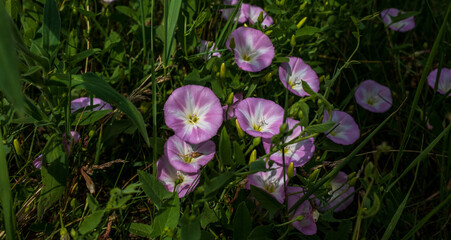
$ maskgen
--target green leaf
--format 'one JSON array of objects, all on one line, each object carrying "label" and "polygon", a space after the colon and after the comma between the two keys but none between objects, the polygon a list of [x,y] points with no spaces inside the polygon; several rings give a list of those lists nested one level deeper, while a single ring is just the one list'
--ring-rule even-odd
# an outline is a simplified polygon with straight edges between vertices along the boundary
[{"label": "green leaf", "polygon": [[0,27],[0,74],[1,78],[0,83],[0,91],[2,91],[11,103],[13,103],[16,110],[22,113],[24,110],[25,103],[20,80],[19,70],[18,63],[19,63],[14,46],[14,42],[11,36],[13,35],[10,23],[12,21],[7,12],[5,11],[3,3],[0,6],[0,22],[4,23],[2,27]]},{"label": "green leaf", "polygon": [[310,36],[316,33],[321,32],[321,30],[319,28],[311,26],[305,26],[297,30],[295,34],[296,37]]},{"label": "green leaf", "polygon": [[219,144],[219,158],[222,166],[229,165],[232,163],[232,150],[231,145],[230,138],[225,127],[223,127],[221,133]]},{"label": "green leaf", "polygon": [[235,216],[233,220],[233,239],[239,240],[242,239],[247,239],[248,236],[252,229],[252,220],[248,209],[245,202],[241,202],[238,206]]},{"label": "green leaf", "polygon": [[252,162],[249,166],[250,171],[254,172],[254,171],[256,172],[261,171],[265,171],[266,169],[266,162],[263,160],[259,160]]},{"label": "green leaf", "polygon": [[142,184],[142,188],[146,194],[153,202],[157,208],[158,209],[160,209],[163,203],[162,202],[163,199],[166,199],[172,196],[172,193],[166,190],[164,186],[158,181],[156,177],[146,172],[138,170],[139,179]]},{"label": "green leaf", "polygon": [[305,128],[305,131],[311,134],[314,133],[323,133],[329,131],[335,124],[334,122],[330,121],[327,122],[319,124],[312,125]]},{"label": "green leaf", "polygon": [[43,47],[47,52],[51,52],[55,50],[59,43],[60,34],[61,26],[61,21],[57,4],[55,0],[46,0],[44,7],[44,15],[43,38]]},{"label": "green leaf", "polygon": [[84,235],[95,229],[100,223],[102,219],[105,212],[105,210],[99,210],[97,211],[96,211],[84,219],[82,223],[80,224],[79,231],[82,235]]},{"label": "green leaf", "polygon": [[189,211],[186,211],[183,218],[182,217],[181,224],[181,239],[184,240],[197,240],[201,239],[201,231],[200,227],[199,220],[197,217],[193,216],[185,216],[185,215],[189,215]]},{"label": "green leaf", "polygon": [[200,220],[201,227],[204,229],[208,224],[216,222],[219,220],[217,216],[214,211],[215,210],[210,209],[207,203],[206,203],[203,209]]},{"label": "green leaf", "polygon": [[165,51],[163,59],[164,60],[163,64],[164,66],[168,66],[170,54],[171,52],[171,48],[175,38],[174,39],[175,33],[174,35],[176,25],[180,14],[181,5],[182,1],[180,0],[170,0],[169,3],[168,15],[166,20],[165,23],[167,23],[166,28],[166,32],[165,36],[166,38],[164,42],[164,47]]},{"label": "green leaf", "polygon": [[110,110],[99,110],[97,111],[87,111],[81,112],[76,114],[75,118],[72,122],[72,126],[78,125],[82,126],[91,124],[99,120],[112,111]]},{"label": "green leaf", "polygon": [[150,143],[147,132],[142,115],[130,101],[119,93],[108,84],[104,80],[93,73],[87,73],[82,75],[81,76],[81,84],[84,88],[98,97],[110,103],[116,104],[118,108],[125,113],[138,128],[140,131],[147,145],[150,146]]},{"label": "green leaf", "polygon": [[150,225],[139,223],[131,223],[129,230],[130,233],[140,236],[140,237],[149,238],[151,237],[151,234],[153,230],[152,226]]},{"label": "green leaf", "polygon": [[247,239],[250,240],[260,240],[273,239],[272,232],[274,227],[274,223],[269,225],[258,226],[252,230]]},{"label": "green leaf", "polygon": [[0,129],[0,189],[0,205],[2,209],[3,220],[3,224],[2,228],[6,230],[7,239],[15,240],[16,238],[15,215],[11,193],[10,189],[10,181],[9,177],[8,166],[6,156],[6,150],[4,144],[3,145],[2,129]]},{"label": "green leaf", "polygon": [[234,176],[232,172],[226,172],[212,179],[210,183],[205,187],[205,196],[207,196],[214,192],[215,192],[219,189],[220,189],[230,181],[233,176]]},{"label": "green leaf", "polygon": [[233,157],[235,161],[235,163],[243,165],[247,164],[246,163],[242,148],[241,148],[240,144],[236,141],[233,141]]},{"label": "green leaf", "polygon": [[206,82],[206,78],[203,78],[201,79],[199,72],[197,69],[193,69],[193,71],[186,76],[184,80],[184,85],[188,85],[192,84],[196,85],[205,86]]},{"label": "green leaf", "polygon": [[68,170],[68,166],[66,154],[63,149],[62,139],[58,134],[54,134],[47,143],[43,151],[42,166],[41,172],[42,178],[43,187],[41,191],[41,194],[38,205],[38,217],[42,218],[44,212],[60,199],[63,194],[65,190],[66,185],[69,171]]},{"label": "green leaf", "polygon": [[262,206],[268,210],[271,216],[272,216],[279,210],[283,208],[283,205],[276,200],[273,196],[269,194],[265,191],[253,185],[250,185],[252,194],[262,205]]},{"label": "green leaf", "polygon": [[79,53],[74,55],[75,56],[71,56],[70,60],[70,64],[73,65],[77,64],[77,63],[86,59],[86,58],[91,56],[97,53],[101,52],[101,50],[97,48],[95,48],[93,49],[86,50],[84,51]]},{"label": "green leaf", "polygon": [[177,226],[179,220],[180,214],[180,203],[179,198],[177,194],[174,194],[174,196],[172,200],[168,202],[165,203],[158,213],[154,220],[153,226],[154,228],[152,233],[152,237],[156,237],[161,235],[166,227],[170,229],[175,229]]},{"label": "green leaf", "polygon": [[221,85],[218,79],[217,80],[216,78],[211,80],[211,86],[212,90],[218,98],[223,99],[224,99],[225,95],[222,87],[221,86]]}]

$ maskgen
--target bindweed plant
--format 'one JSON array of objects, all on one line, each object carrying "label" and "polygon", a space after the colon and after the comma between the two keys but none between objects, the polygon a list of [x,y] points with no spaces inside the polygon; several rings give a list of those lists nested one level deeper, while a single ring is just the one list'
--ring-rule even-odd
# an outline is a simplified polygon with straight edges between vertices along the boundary
[{"label": "bindweed plant", "polygon": [[4,24],[0,31],[0,239],[388,239],[449,239],[451,124],[451,62],[449,58],[449,15],[451,4],[438,1],[383,2],[361,1],[304,0],[300,1],[222,0],[57,1],[53,0],[23,1],[6,0],[0,3],[0,18]]}]

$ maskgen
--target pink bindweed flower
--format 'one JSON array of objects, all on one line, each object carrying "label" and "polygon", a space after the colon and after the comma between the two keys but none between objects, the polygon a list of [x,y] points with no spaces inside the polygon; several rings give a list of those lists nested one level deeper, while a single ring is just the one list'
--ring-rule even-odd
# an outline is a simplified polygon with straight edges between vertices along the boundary
[{"label": "pink bindweed flower", "polygon": [[318,92],[320,87],[319,86],[319,80],[317,74],[313,71],[311,67],[304,62],[301,58],[293,57],[289,57],[289,62],[285,62],[280,65],[279,70],[279,77],[283,85],[295,94],[302,97],[310,95],[305,92],[302,86],[302,81],[306,82],[314,92]]},{"label": "pink bindweed flower", "polygon": [[215,151],[215,143],[210,140],[203,142],[199,144],[191,144],[184,141],[176,135],[174,135],[169,138],[165,144],[164,148],[165,154],[169,162],[173,167],[176,171],[182,171],[188,173],[194,173],[199,172],[200,168],[205,165],[214,157]]},{"label": "pink bindweed flower", "polygon": [[71,101],[71,114],[79,109],[91,106],[97,106],[92,109],[93,111],[104,110],[110,110],[112,109],[111,105],[98,98],[93,98],[93,105],[91,105],[91,99],[88,97],[80,97],[82,98],[78,98]]},{"label": "pink bindweed flower", "polygon": [[77,144],[80,140],[80,135],[79,133],[75,131],[71,131],[70,134],[71,134],[70,139],[67,139],[66,134],[64,133],[62,138],[62,142],[66,152],[69,155],[71,149],[71,145],[73,145]]},{"label": "pink bindweed flower", "polygon": [[249,11],[247,16],[249,21],[251,24],[255,24],[258,20],[259,15],[262,13],[263,13],[263,20],[261,24],[263,28],[267,27],[273,24],[274,22],[272,18],[261,8],[257,6],[255,6],[249,5]]},{"label": "pink bindweed flower", "polygon": [[[250,185],[253,185],[264,190],[268,193],[272,195],[278,202],[283,203],[285,197],[284,186],[283,167],[276,165],[271,166],[274,169],[264,172],[260,172],[246,176],[248,180],[247,185],[247,189],[250,189]],[[288,181],[286,174],[285,176],[285,180]],[[269,168],[268,166],[267,164],[267,168]]]},{"label": "pink bindweed flower", "polygon": [[178,171],[172,167],[168,161],[166,156],[162,156],[157,162],[157,178],[164,186],[168,191],[172,192],[177,191],[180,199],[195,189],[199,182],[199,178],[200,172],[192,174],[181,172],[183,171]]},{"label": "pink bindweed flower", "polygon": [[43,156],[41,153],[37,158],[33,160],[33,166],[38,169],[41,169],[42,167],[42,160]]},{"label": "pink bindweed flower", "polygon": [[[315,149],[313,137],[305,140],[295,143],[288,145],[284,149],[277,152],[271,155],[269,158],[279,165],[283,165],[283,160],[282,151],[284,151],[285,161],[286,166],[293,162],[294,167],[301,167],[309,161],[313,155]],[[286,143],[291,141],[296,138],[302,133],[303,127],[298,125],[294,128],[295,125],[299,123],[299,121],[290,118],[286,118],[289,130],[294,129],[290,136],[285,137],[284,142]],[[263,139],[263,145],[266,153],[270,152],[271,143],[271,139],[267,138],[268,139]]]},{"label": "pink bindweed flower", "polygon": [[413,16],[406,18],[397,22],[392,23],[392,17],[395,17],[399,15],[399,11],[402,14],[406,13],[405,12],[395,8],[389,8],[382,11],[381,12],[381,17],[384,23],[391,29],[395,31],[404,32],[410,31],[411,30],[415,27],[415,23],[414,18]]},{"label": "pink bindweed flower", "polygon": [[227,5],[235,5],[240,1],[236,0],[224,0],[224,4]]},{"label": "pink bindweed flower", "polygon": [[[258,72],[270,65],[275,54],[273,45],[269,37],[262,32],[258,30],[247,27],[240,27],[233,31],[228,39],[226,43],[228,49],[234,53],[235,61],[239,68],[245,71],[254,72]],[[231,39],[234,39],[234,43],[235,45],[234,49],[231,49],[230,45]]]},{"label": "pink bindweed flower", "polygon": [[233,99],[233,103],[229,106],[227,105],[223,106],[224,114],[224,120],[232,119],[236,117],[235,114],[235,109],[239,103],[243,98],[243,94],[241,93],[236,93],[238,94],[234,94]]},{"label": "pink bindweed flower", "polygon": [[[202,40],[200,40],[200,46],[198,47],[198,51],[202,53],[205,52],[211,52],[217,50],[217,48],[215,48],[215,43],[210,41]],[[203,55],[203,58],[207,60],[211,58],[212,57],[221,57],[221,55],[219,52],[215,52],[213,53],[208,53],[207,55]],[[211,44],[210,46],[209,48],[209,44]]]},{"label": "pink bindweed flower", "polygon": [[367,110],[372,112],[381,113],[385,112],[391,108],[392,104],[392,95],[389,88],[376,82],[372,80],[365,80],[359,85],[355,92],[356,102],[363,108]]},{"label": "pink bindweed flower", "polygon": [[[439,82],[438,84],[437,91],[441,94],[445,94],[451,90],[451,69],[447,68],[442,68],[440,74]],[[428,85],[434,89],[436,83],[438,71],[438,69],[433,69],[428,76]],[[448,96],[451,96],[451,93],[449,93]]]},{"label": "pink bindweed flower", "polygon": [[209,88],[196,85],[187,85],[174,90],[173,92],[169,97],[164,106],[164,110],[165,122],[168,127],[174,130],[175,134],[182,139],[192,144],[198,144],[212,138],[217,132],[223,121],[223,111],[219,100],[213,92]]},{"label": "pink bindweed flower", "polygon": [[340,171],[334,179],[330,182],[331,190],[328,194],[332,196],[324,207],[324,204],[318,200],[316,202],[318,206],[320,211],[326,211],[324,210],[335,209],[332,211],[337,212],[341,211],[345,209],[352,203],[353,199],[353,195],[355,191],[354,187],[350,186],[347,182],[347,174],[341,171]]},{"label": "pink bindweed flower", "polygon": [[[332,116],[331,121],[335,123],[329,132],[326,132],[327,137],[334,142],[338,144],[344,145],[348,145],[352,144],[357,141],[360,136],[360,131],[358,125],[350,115],[342,111],[332,111]],[[329,117],[327,110],[324,113],[323,123],[328,121]]]},{"label": "pink bindweed flower", "polygon": [[[314,212],[312,206],[308,200],[302,202],[290,218],[292,220],[301,216],[303,217],[302,220],[293,222],[292,224],[297,230],[306,235],[313,235],[317,233],[317,228],[314,217]],[[287,186],[287,194],[288,208],[290,208],[304,195],[303,191],[305,191],[300,187],[295,187]]]},{"label": "pink bindweed flower", "polygon": [[242,129],[248,134],[255,137],[270,138],[275,135],[279,133],[279,129],[283,122],[284,109],[272,101],[260,98],[247,98],[239,102],[235,110],[235,114],[237,118],[239,124]]},{"label": "pink bindweed flower", "polygon": [[[246,4],[242,4],[240,8],[241,9],[238,9],[234,20],[241,24],[242,23],[246,22],[246,21],[248,18],[249,6],[251,5]],[[222,13],[222,17],[227,20],[230,18],[234,10],[234,8],[228,8],[220,10]]]}]

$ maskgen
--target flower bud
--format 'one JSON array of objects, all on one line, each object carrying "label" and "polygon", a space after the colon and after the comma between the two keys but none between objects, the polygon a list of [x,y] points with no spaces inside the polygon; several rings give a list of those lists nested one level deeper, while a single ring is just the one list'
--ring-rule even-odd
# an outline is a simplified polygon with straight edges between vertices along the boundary
[{"label": "flower bud", "polygon": [[268,36],[273,32],[273,31],[274,30],[269,30],[264,33]]},{"label": "flower bud", "polygon": [[294,166],[293,162],[291,162],[288,167],[287,174],[289,179],[290,179],[295,176],[294,167]]},{"label": "flower bud", "polygon": [[296,45],[296,39],[294,33],[291,37],[290,44],[293,49]]},{"label": "flower bud", "polygon": [[244,27],[248,27],[248,26],[245,22],[243,25]]},{"label": "flower bud", "polygon": [[317,178],[321,170],[322,169],[318,168],[314,170],[310,175],[308,179],[309,179],[309,182],[313,182],[316,181]]},{"label": "flower bud", "polygon": [[306,9],[305,8],[305,7],[307,3],[307,1],[303,1],[305,2],[300,6],[300,10]]},{"label": "flower bud", "polygon": [[245,135],[239,124],[237,119],[235,119],[235,123],[237,124],[235,124],[237,131],[238,135],[240,138],[244,138]]},{"label": "flower bud", "polygon": [[249,160],[249,164],[255,161],[257,157],[257,151],[254,149],[251,153]]},{"label": "flower bud", "polygon": [[303,111],[298,111],[298,117],[301,121],[302,119],[304,114]]},{"label": "flower bud", "polygon": [[288,128],[288,127],[287,123],[283,123],[279,129],[280,134],[281,133],[284,133]]},{"label": "flower bud", "polygon": [[[299,29],[304,25],[304,24],[307,18],[308,17],[305,17],[301,19],[296,26],[298,30]],[[304,3],[306,3],[305,1]]]},{"label": "flower bud", "polygon": [[355,186],[356,182],[358,179],[358,177],[354,177],[350,180],[349,181],[349,185],[351,186]]},{"label": "flower bud", "polygon": [[230,41],[229,45],[232,51],[234,50],[236,45],[235,46],[235,41],[233,37],[232,37]]},{"label": "flower bud", "polygon": [[234,93],[232,92],[231,92],[228,97],[226,101],[226,104],[230,106],[231,105],[233,104]]},{"label": "flower bud", "polygon": [[23,154],[23,150],[20,145],[20,142],[16,139],[14,139],[13,143],[15,150],[17,154],[17,155],[21,156]]},{"label": "flower bud", "polygon": [[259,23],[263,22],[263,11],[261,12],[260,13],[258,17],[258,21]]},{"label": "flower bud", "polygon": [[221,79],[224,79],[226,75],[226,68],[225,63],[222,63],[220,69],[220,75]]},{"label": "flower bud", "polygon": [[272,79],[273,73],[272,72],[268,72],[270,73],[266,74],[264,78],[266,82],[270,82]]},{"label": "flower bud", "polygon": [[258,146],[261,142],[261,137],[257,137],[253,139],[253,146]]},{"label": "flower bud", "polygon": [[75,239],[79,238],[78,237],[78,232],[74,229],[72,228],[70,232],[71,237]]},{"label": "flower bud", "polygon": [[350,173],[347,177],[348,181],[352,179],[356,176],[356,172],[354,172]]},{"label": "flower bud", "polygon": [[65,227],[63,226],[60,230],[60,239],[62,240],[66,240],[70,239],[70,237],[69,233]]}]

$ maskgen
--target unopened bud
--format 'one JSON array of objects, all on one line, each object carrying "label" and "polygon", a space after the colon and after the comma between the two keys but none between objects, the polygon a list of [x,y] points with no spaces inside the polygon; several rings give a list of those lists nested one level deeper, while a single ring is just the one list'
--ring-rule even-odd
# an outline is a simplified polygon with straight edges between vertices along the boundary
[{"label": "unopened bud", "polygon": [[284,133],[288,128],[288,124],[287,123],[283,123],[279,129],[280,134],[281,133]]},{"label": "unopened bud", "polygon": [[273,32],[273,31],[274,30],[269,30],[264,33],[268,36]]},{"label": "unopened bud", "polygon": [[221,79],[224,79],[226,75],[226,68],[225,63],[222,63],[220,69],[220,75]]},{"label": "unopened bud", "polygon": [[244,27],[248,27],[248,26],[245,22],[243,25]]},{"label": "unopened bud", "polygon": [[255,161],[257,157],[257,151],[254,149],[251,153],[249,160],[249,164]]},{"label": "unopened bud", "polygon": [[298,117],[301,121],[302,119],[304,114],[303,111],[298,111]]},{"label": "unopened bud", "polygon": [[350,180],[349,181],[349,185],[351,186],[355,186],[356,182],[358,179],[358,177],[354,177]]},{"label": "unopened bud", "polygon": [[257,137],[253,139],[253,146],[258,146],[261,142],[261,138],[259,137]]},{"label": "unopened bud", "polygon": [[89,137],[91,138],[95,135],[95,131],[94,130],[90,130],[88,134]]},{"label": "unopened bud", "polygon": [[228,97],[226,101],[226,104],[229,105],[233,104],[234,93],[232,92],[231,92]]},{"label": "unopened bud", "polygon": [[266,74],[264,78],[266,82],[270,82],[272,79],[273,73],[272,72],[268,72],[270,73]]},{"label": "unopened bud", "polygon": [[316,169],[311,173],[313,174],[310,174],[309,178],[309,182],[313,182],[316,181],[317,178],[321,170],[322,169],[318,168]]},{"label": "unopened bud", "polygon": [[235,39],[232,37],[230,41],[229,45],[232,51],[235,49]]},{"label": "unopened bud", "polygon": [[297,28],[298,29],[299,29],[303,26],[307,19],[307,17],[305,17],[301,19],[296,26]]},{"label": "unopened bud", "polygon": [[65,227],[62,227],[60,230],[60,239],[63,240],[69,240],[70,238],[70,237],[69,233]]},{"label": "unopened bud", "polygon": [[372,177],[373,170],[374,168],[374,164],[372,162],[368,162],[368,163],[365,167],[364,171],[365,175],[365,177]]},{"label": "unopened bud", "polygon": [[354,172],[350,173],[347,177],[348,181],[355,177],[356,176],[356,172]]},{"label": "unopened bud", "polygon": [[300,6],[300,10],[306,9],[305,8],[305,7],[307,3],[307,1],[303,1],[305,2]]},{"label": "unopened bud", "polygon": [[290,178],[291,178],[295,176],[294,166],[293,162],[291,162],[288,167],[287,174],[289,179]]},{"label": "unopened bud", "polygon": [[75,239],[79,238],[78,237],[78,232],[74,229],[72,228],[70,232],[71,237]]},{"label": "unopened bud", "polygon": [[296,45],[296,38],[294,34],[291,36],[290,44],[292,48],[293,46],[293,49]]},{"label": "unopened bud", "polygon": [[259,23],[263,22],[263,11],[261,12],[260,13],[258,17],[258,21]]},{"label": "unopened bud", "polygon": [[16,139],[14,139],[13,143],[15,150],[17,154],[17,155],[21,156],[23,153],[23,151],[20,145],[20,142]]},{"label": "unopened bud", "polygon": [[245,135],[239,124],[238,120],[236,119],[235,118],[236,127],[238,135],[240,138],[244,138]]}]

